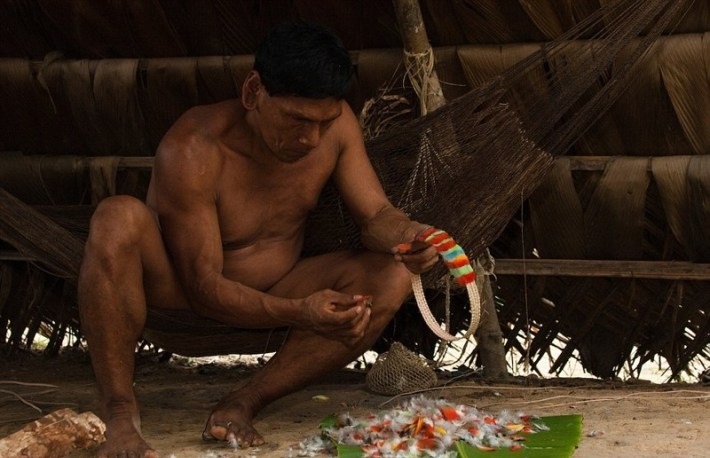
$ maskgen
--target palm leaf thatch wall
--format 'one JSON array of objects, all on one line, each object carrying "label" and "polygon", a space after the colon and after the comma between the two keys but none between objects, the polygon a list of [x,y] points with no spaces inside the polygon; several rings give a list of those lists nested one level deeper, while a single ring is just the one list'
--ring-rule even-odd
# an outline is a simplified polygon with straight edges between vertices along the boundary
[{"label": "palm leaf thatch wall", "polygon": [[[507,346],[530,356],[534,367],[553,345],[561,347],[555,370],[579,353],[585,369],[603,378],[617,374],[626,361],[636,370],[641,363],[661,354],[676,375],[697,355],[709,356],[710,328],[710,246],[710,3],[696,0],[687,15],[653,45],[634,71],[633,85],[595,122],[589,125],[528,200],[490,248],[497,260],[498,310]],[[139,158],[151,156],[164,131],[187,107],[237,96],[256,44],[269,26],[297,17],[322,23],[340,33],[358,68],[349,100],[356,112],[387,83],[406,100],[413,101],[412,89],[403,84],[400,37],[391,3],[374,0],[332,2],[320,0],[178,2],[154,1],[80,1],[2,0],[0,34],[0,187],[70,231],[80,243],[92,205],[106,195],[119,192],[142,196],[147,178],[147,163]],[[607,3],[597,0],[523,2],[514,0],[419,1],[436,58],[436,68],[446,98],[451,101],[494,78]],[[0,328],[7,330],[0,337],[17,347],[31,344],[37,332],[52,337],[48,352],[56,352],[65,332],[78,332],[72,280],[65,281],[60,267],[30,262],[16,251],[18,242],[0,244]],[[541,260],[548,261],[547,269],[534,270]],[[624,267],[609,261],[637,263]]]}]

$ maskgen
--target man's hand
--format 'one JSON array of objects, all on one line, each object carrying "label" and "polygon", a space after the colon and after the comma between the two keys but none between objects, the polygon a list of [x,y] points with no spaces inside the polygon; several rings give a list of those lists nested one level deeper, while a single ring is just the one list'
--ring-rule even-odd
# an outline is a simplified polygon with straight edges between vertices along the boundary
[{"label": "man's hand", "polygon": [[304,299],[304,322],[296,326],[307,328],[323,336],[340,341],[349,346],[356,344],[364,335],[370,320],[371,311],[369,305],[369,297],[361,295],[349,295],[330,290],[321,290]]},{"label": "man's hand", "polygon": [[405,232],[405,241],[391,249],[396,261],[403,262],[409,271],[415,274],[420,274],[430,269],[438,262],[439,258],[438,254],[435,248],[429,244],[422,241],[418,240],[418,236],[424,231],[430,228],[429,226],[424,226],[419,223],[413,222]]},{"label": "man's hand", "polygon": [[438,261],[438,253],[434,247],[418,239],[419,235],[432,227],[413,220],[400,210],[394,207],[388,206],[379,211],[363,225],[362,241],[367,248],[373,251],[390,251],[394,256],[396,261],[404,263],[408,270],[414,274],[420,274],[432,268]]}]

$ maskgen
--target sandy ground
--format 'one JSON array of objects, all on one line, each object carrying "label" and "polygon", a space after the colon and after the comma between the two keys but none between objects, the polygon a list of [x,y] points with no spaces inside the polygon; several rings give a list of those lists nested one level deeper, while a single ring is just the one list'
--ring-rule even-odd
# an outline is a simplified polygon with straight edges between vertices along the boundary
[{"label": "sandy ground", "polygon": [[[491,383],[473,378],[459,380],[425,394],[471,405],[492,414],[505,410],[523,411],[535,415],[548,415],[578,413],[584,416],[583,438],[574,457],[710,457],[710,388],[699,385],[655,385],[644,383],[605,382],[586,379],[518,379],[511,383]],[[318,422],[329,414],[347,412],[356,415],[394,406],[403,399],[373,394],[367,390],[363,373],[358,371],[342,371],[311,387],[288,396],[269,406],[256,418],[256,426],[269,442],[259,449],[233,450],[223,444],[202,442],[200,434],[210,409],[233,384],[255,369],[250,366],[223,366],[214,364],[189,366],[142,358],[138,365],[135,387],[143,407],[143,427],[146,438],[165,458],[270,457],[297,456],[299,441],[318,433]],[[49,359],[21,356],[0,357],[0,390],[4,390],[0,404],[0,437],[4,437],[40,416],[37,412],[6,392],[11,391],[49,412],[60,407],[70,407],[78,412],[97,411],[91,368],[85,355]],[[56,390],[7,383],[9,381],[53,384]],[[90,450],[74,450],[68,458],[87,458],[93,456]],[[327,400],[316,400],[313,396],[326,396]]]}]

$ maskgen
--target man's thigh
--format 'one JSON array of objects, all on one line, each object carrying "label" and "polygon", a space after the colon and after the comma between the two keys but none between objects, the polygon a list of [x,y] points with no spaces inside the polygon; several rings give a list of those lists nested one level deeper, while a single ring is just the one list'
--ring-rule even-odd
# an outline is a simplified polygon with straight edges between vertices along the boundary
[{"label": "man's thigh", "polygon": [[282,297],[305,297],[319,290],[328,289],[356,294],[363,294],[362,288],[365,284],[373,282],[377,277],[386,276],[388,269],[392,269],[395,263],[391,255],[364,251],[339,251],[301,259],[293,269],[270,289],[268,293]]},{"label": "man's thigh", "polygon": [[162,236],[162,232],[155,214],[149,209],[153,217],[154,225],[146,229],[142,246],[143,258],[143,280],[147,306],[151,308],[168,309],[189,309],[189,303],[177,275],[171,259],[166,250]]}]

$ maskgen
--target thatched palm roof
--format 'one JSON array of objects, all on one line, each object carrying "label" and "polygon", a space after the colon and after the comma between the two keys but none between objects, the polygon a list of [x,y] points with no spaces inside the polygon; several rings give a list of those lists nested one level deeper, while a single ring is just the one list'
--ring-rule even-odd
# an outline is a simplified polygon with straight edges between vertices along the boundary
[{"label": "thatched palm roof", "polygon": [[[698,354],[707,354],[710,337],[709,279],[710,197],[710,2],[696,0],[687,14],[656,43],[634,71],[634,84],[566,151],[571,160],[561,160],[491,248],[497,259],[526,259],[526,264],[500,261],[498,281],[499,311],[507,346],[532,354],[533,363],[553,345],[562,345],[561,365],[577,350],[589,372],[602,376],[614,375],[628,359],[633,366],[659,354],[667,359],[676,373]],[[357,65],[356,83],[348,99],[357,110],[401,69],[401,40],[392,3],[373,0],[334,2],[324,0],[176,2],[134,2],[3,0],[0,36],[0,185],[29,204],[49,206],[92,203],[85,157],[109,157],[103,167],[92,167],[95,177],[112,166],[110,157],[150,156],[167,127],[188,107],[236,96],[256,44],[270,26],[293,17],[319,22],[339,32]],[[420,0],[420,4],[446,98],[452,100],[492,79],[609,2],[596,0],[522,2],[511,0]],[[14,330],[10,339],[22,344],[22,329],[47,327],[44,317],[66,300],[66,286],[19,262],[0,263],[0,325]],[[121,169],[116,191],[140,194],[146,177]],[[44,310],[23,305],[39,303],[32,294],[44,283]],[[536,273],[535,256],[559,261]],[[54,317],[55,323],[76,324],[71,314]],[[680,272],[666,261],[693,262]],[[604,261],[650,261],[625,267]],[[578,261],[603,261],[591,266]],[[94,190],[94,200],[106,191]],[[60,220],[66,209],[52,215]]]}]

